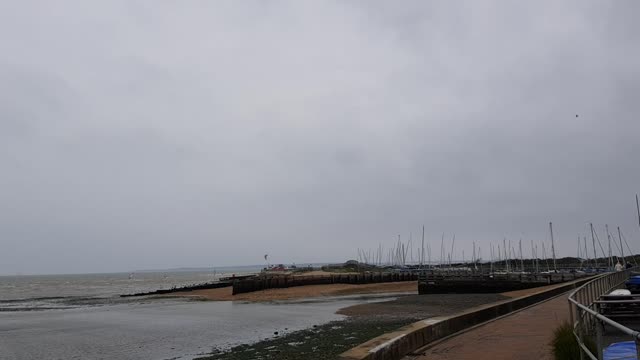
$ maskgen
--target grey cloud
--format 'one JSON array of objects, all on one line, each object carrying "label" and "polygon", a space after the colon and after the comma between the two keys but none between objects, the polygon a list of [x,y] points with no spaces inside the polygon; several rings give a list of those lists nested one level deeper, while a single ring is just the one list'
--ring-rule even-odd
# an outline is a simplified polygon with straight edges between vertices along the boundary
[{"label": "grey cloud", "polygon": [[266,251],[278,262],[341,261],[356,255],[356,249],[392,243],[398,234],[415,237],[425,223],[429,240],[437,247],[441,233],[456,234],[458,250],[476,241],[485,248],[501,239],[548,241],[547,222],[556,224],[559,254],[575,255],[575,236],[587,233],[586,223],[621,225],[636,251],[640,251],[633,196],[638,190],[638,89],[640,54],[634,37],[640,29],[633,17],[639,5],[631,0],[606,3],[592,1],[511,3],[499,2],[406,2],[400,7],[389,2],[187,2],[112,2],[101,4],[67,1],[60,3],[8,3],[0,5],[0,241],[0,273],[80,272],[259,263]]}]

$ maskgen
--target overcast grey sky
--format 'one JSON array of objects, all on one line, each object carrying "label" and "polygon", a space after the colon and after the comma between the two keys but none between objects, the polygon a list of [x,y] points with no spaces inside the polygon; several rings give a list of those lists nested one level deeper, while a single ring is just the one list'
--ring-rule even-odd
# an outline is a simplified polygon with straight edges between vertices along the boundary
[{"label": "overcast grey sky", "polygon": [[604,224],[620,225],[635,252],[640,250],[634,195],[640,191],[640,76],[639,1],[385,1],[0,1],[0,274],[127,271],[132,269],[260,264],[266,252],[275,263],[340,261],[356,257],[356,249],[392,245],[398,234],[417,239],[423,223],[435,253],[439,252],[440,236],[456,234],[457,258],[477,240],[488,259],[489,242],[524,239],[527,254],[530,240],[549,242],[548,221],[553,221],[559,255],[576,255],[577,234],[588,235],[588,222],[593,221],[603,239]]}]

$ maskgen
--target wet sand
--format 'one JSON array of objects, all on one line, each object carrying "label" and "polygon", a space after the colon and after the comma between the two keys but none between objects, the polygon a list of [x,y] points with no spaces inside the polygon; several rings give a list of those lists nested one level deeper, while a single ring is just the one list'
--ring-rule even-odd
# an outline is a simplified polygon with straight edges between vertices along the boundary
[{"label": "wet sand", "polygon": [[257,342],[240,345],[230,349],[220,349],[201,359],[214,360],[284,359],[336,359],[338,355],[352,347],[385,333],[417,321],[432,317],[454,314],[481,305],[532,294],[549,286],[495,294],[437,294],[417,295],[417,281],[403,282],[355,285],[341,284],[304,286],[281,289],[272,289],[233,296],[230,288],[194,291],[180,295],[187,296],[195,296],[211,300],[238,300],[252,302],[314,298],[361,294],[406,293],[391,300],[356,304],[339,309],[336,314],[347,316],[344,320],[335,321],[303,330],[278,334],[273,338]]},{"label": "wet sand", "polygon": [[[358,285],[350,284],[312,285],[277,289],[270,289],[248,293],[233,295],[231,287],[215,289],[208,289],[185,292],[181,292],[173,293],[168,296],[172,297],[176,296],[183,297],[194,297],[205,300],[220,301],[233,301],[264,302],[269,301],[302,299],[307,298],[330,297],[364,294],[405,293],[417,293],[417,281],[407,281],[403,282],[380,283],[370,284],[362,284]],[[556,285],[548,285],[529,289],[519,290],[501,293],[502,296],[509,298],[515,298],[531,294],[554,286]]]},{"label": "wet sand", "polygon": [[337,313],[342,315],[346,315],[352,317],[380,317],[414,319],[417,321],[431,317],[452,314],[483,304],[490,303],[507,299],[508,298],[500,294],[426,294],[424,295],[413,295],[401,296],[394,300],[382,302],[359,304],[340,309]]},{"label": "wet sand", "polygon": [[308,298],[329,297],[363,294],[400,293],[417,293],[417,281],[407,281],[403,282],[380,283],[370,284],[362,284],[358,285],[348,284],[311,285],[277,289],[270,289],[242,294],[232,295],[232,291],[231,287],[215,289],[196,290],[196,291],[172,293],[171,296],[175,296],[196,297],[208,300],[221,301],[226,301],[235,300],[240,301],[259,302],[281,300],[288,300]]},{"label": "wet sand", "polygon": [[435,294],[433,295],[411,295],[399,296],[394,300],[353,305],[342,308],[337,313],[348,317],[344,320],[333,321],[326,324],[298,331],[282,334],[270,339],[251,344],[240,345],[230,349],[216,351],[201,359],[214,360],[246,360],[257,359],[292,360],[297,359],[331,360],[350,348],[382,334],[422,319],[437,316],[453,314],[468,308],[506,299],[502,294]]},{"label": "wet sand", "polygon": [[189,360],[202,354],[210,353],[213,347],[224,348],[244,343],[251,343],[272,337],[274,332],[299,331],[344,318],[334,313],[340,308],[358,303],[358,300],[339,300],[333,301],[278,304],[201,301],[187,301],[176,299],[144,299],[141,303],[86,307],[72,309],[0,313],[0,360],[77,359],[89,360],[108,359],[133,360],[142,359],[172,359]]}]

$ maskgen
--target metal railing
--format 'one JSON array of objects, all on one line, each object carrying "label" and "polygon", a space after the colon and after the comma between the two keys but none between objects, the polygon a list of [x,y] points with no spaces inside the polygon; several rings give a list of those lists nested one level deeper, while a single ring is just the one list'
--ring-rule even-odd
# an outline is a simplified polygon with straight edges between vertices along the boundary
[{"label": "metal railing", "polygon": [[[601,275],[583,285],[570,294],[568,299],[569,303],[570,316],[574,334],[577,340],[581,350],[579,359],[584,360],[586,355],[589,359],[596,360],[603,360],[603,345],[604,326],[609,325],[614,329],[630,337],[636,344],[636,348],[638,359],[640,359],[640,332],[631,329],[607,317],[600,313],[598,301],[601,295],[607,294],[612,290],[617,288],[625,282],[630,276],[632,272],[637,272],[639,268],[633,268],[622,271],[609,273]],[[585,340],[589,338],[593,339],[595,335],[596,354],[593,354],[586,344]]]}]

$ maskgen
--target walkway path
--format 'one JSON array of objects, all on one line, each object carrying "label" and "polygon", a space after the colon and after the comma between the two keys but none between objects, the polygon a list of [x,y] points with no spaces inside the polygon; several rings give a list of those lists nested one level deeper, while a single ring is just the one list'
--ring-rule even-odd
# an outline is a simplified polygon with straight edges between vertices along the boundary
[{"label": "walkway path", "polygon": [[464,360],[489,359],[498,360],[502,359],[507,360],[515,359],[524,360],[553,360],[550,344],[553,336],[553,330],[563,322],[569,320],[569,315],[567,299],[569,292],[555,298],[468,331],[444,341],[426,350],[416,350],[412,355],[408,355],[404,360],[414,359],[419,360]]}]

